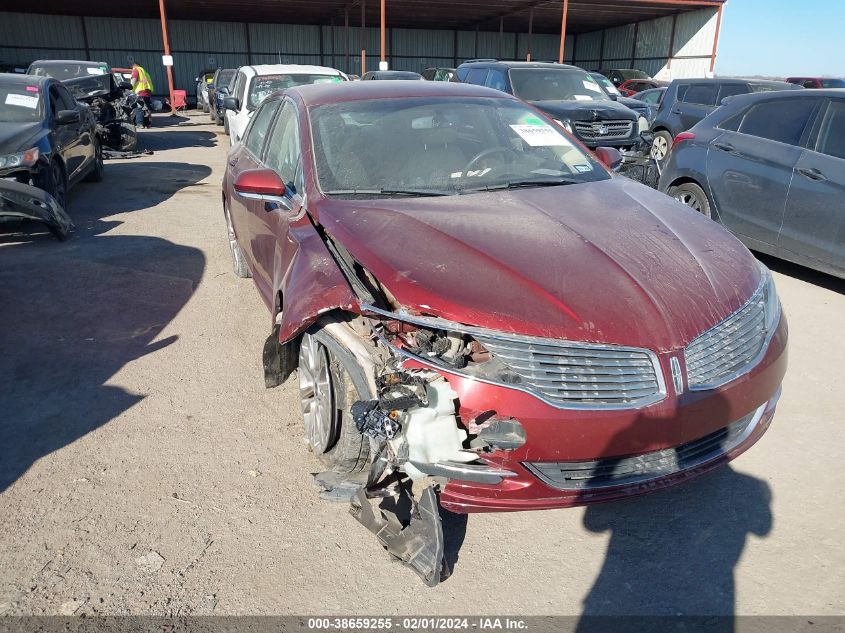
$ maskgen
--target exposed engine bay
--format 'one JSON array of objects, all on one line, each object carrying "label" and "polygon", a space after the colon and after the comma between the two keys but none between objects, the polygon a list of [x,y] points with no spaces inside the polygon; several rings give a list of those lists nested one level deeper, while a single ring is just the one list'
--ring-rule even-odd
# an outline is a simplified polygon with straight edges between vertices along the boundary
[{"label": "exposed engine bay", "polygon": [[466,369],[474,364],[490,363],[491,356],[478,341],[453,333],[425,328],[382,317],[375,318],[362,316],[342,325],[347,334],[365,341],[371,357],[359,364],[375,368],[376,398],[352,402],[349,409],[357,431],[369,440],[372,462],[366,477],[328,472],[315,475],[315,483],[322,491],[322,498],[351,502],[350,513],[374,534],[390,554],[414,570],[428,586],[433,586],[451,573],[444,556],[444,540],[439,511],[438,492],[450,479],[496,484],[512,473],[484,462],[480,457],[494,450],[512,450],[525,444],[525,434],[518,422],[497,417],[494,412],[470,421],[461,420],[458,412],[457,395],[444,375],[432,369],[414,367],[413,358],[425,359],[426,364]]}]

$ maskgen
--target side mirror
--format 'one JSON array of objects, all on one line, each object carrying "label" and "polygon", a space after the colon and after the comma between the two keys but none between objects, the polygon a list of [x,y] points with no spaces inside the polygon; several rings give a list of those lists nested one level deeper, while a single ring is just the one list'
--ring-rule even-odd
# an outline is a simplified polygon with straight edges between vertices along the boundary
[{"label": "side mirror", "polygon": [[125,81],[121,81],[118,85],[118,87],[124,90],[132,90],[132,84],[129,82]]},{"label": "side mirror", "polygon": [[646,131],[641,133],[640,137],[642,141],[650,146],[653,144],[655,137],[654,132]]},{"label": "side mirror", "polygon": [[609,98],[614,101],[618,101],[618,99],[620,95],[610,92],[612,93],[608,93]]},{"label": "side mirror", "polygon": [[240,109],[239,101],[237,97],[225,96],[223,102],[224,108],[228,110],[232,110],[236,111]]},{"label": "side mirror", "polygon": [[602,164],[610,170],[614,171],[621,165],[623,158],[621,152],[615,148],[609,147],[599,147],[594,150],[594,154]]},{"label": "side mirror", "polygon": [[262,201],[266,203],[265,209],[269,211],[274,209],[270,205],[275,204],[289,211],[292,210],[291,194],[288,188],[276,172],[271,169],[263,168],[243,171],[238,175],[233,185],[236,193],[239,197],[250,200]]},{"label": "side mirror", "polygon": [[78,123],[81,119],[79,111],[75,110],[59,110],[56,115],[56,123],[60,125],[65,125],[69,124]]}]

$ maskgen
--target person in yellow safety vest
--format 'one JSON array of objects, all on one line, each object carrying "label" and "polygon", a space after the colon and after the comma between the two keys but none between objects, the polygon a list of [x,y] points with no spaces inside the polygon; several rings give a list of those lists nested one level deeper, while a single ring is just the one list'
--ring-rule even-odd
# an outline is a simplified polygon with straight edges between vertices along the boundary
[{"label": "person in yellow safety vest", "polygon": [[[132,66],[131,82],[134,92],[143,100],[147,107],[148,112],[152,112],[151,97],[154,87],[149,74],[143,67],[134,62]],[[149,127],[149,122],[145,119],[145,127]]]}]

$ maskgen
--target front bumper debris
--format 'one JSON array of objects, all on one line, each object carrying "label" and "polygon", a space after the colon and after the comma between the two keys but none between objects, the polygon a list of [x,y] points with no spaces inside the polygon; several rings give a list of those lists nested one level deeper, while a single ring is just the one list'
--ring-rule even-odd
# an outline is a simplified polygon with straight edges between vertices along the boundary
[{"label": "front bumper debris", "polygon": [[23,184],[15,181],[0,179],[0,216],[36,220],[45,223],[53,235],[60,240],[65,240],[74,226],[68,214],[49,193],[27,184]]}]

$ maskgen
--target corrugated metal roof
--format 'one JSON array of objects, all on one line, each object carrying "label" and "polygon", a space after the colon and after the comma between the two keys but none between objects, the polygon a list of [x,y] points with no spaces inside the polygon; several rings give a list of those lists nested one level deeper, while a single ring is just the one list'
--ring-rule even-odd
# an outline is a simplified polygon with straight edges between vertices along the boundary
[{"label": "corrugated metal roof", "polygon": [[[538,33],[559,33],[563,0],[426,0],[423,4],[417,0],[389,0],[387,12],[390,27],[469,30],[498,31],[500,17],[504,18],[504,30],[511,32],[527,32],[529,15],[533,9],[533,32]],[[301,24],[328,24],[333,19],[342,21],[345,9],[349,10],[350,26],[360,23],[360,0],[167,0],[168,17],[172,20],[201,20]],[[724,0],[569,0],[568,19],[568,33],[582,33],[722,4]],[[4,10],[69,15],[157,18],[158,14],[157,2],[103,2],[99,0],[40,0],[36,3],[26,0],[4,0]],[[379,0],[363,0],[365,4],[366,23],[369,27],[379,24]]]}]

